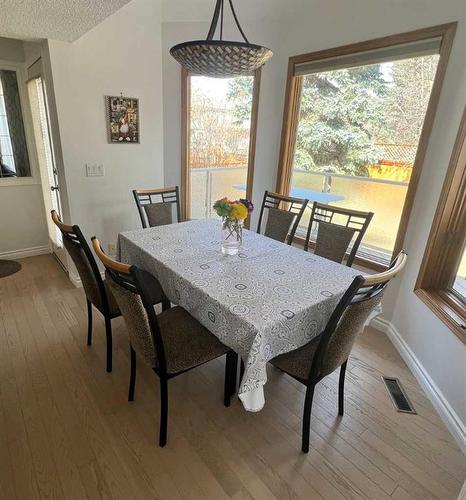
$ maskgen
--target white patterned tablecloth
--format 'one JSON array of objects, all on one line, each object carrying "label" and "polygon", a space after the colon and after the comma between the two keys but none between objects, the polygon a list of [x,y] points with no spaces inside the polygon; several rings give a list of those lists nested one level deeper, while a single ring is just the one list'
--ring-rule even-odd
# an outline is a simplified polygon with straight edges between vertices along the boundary
[{"label": "white patterned tablecloth", "polygon": [[170,300],[184,308],[225,344],[240,354],[245,364],[245,372],[240,385],[239,396],[246,410],[259,411],[265,403],[263,387],[267,380],[266,364],[270,359],[300,347],[309,341],[323,330],[335,306],[358,271],[276,241],[251,231],[244,230],[242,248],[237,256],[226,256],[221,253],[221,224],[219,220],[207,219],[121,233],[118,240],[119,254],[122,261],[138,266],[156,276]]}]

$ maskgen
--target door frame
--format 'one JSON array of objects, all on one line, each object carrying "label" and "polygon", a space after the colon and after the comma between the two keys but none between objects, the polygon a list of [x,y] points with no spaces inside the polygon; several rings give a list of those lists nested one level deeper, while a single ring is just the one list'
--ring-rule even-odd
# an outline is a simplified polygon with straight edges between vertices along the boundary
[{"label": "door frame", "polygon": [[[49,182],[45,182],[44,179],[48,179],[48,171],[43,173],[41,171],[42,169],[38,155],[34,125],[30,100],[28,98],[29,110],[31,117],[31,125],[34,136],[35,152],[40,182],[44,199],[44,209],[45,207],[45,196],[56,196],[57,208],[59,213],[62,214],[62,208],[61,193],[57,167],[56,163],[52,127],[51,128],[49,107],[47,95],[47,83],[44,74],[42,73],[30,78],[25,82],[27,91],[28,84],[40,78],[42,83],[41,93],[45,108],[45,118],[48,131],[49,148],[52,164],[54,182],[55,186],[50,186]],[[47,221],[47,227],[50,246],[52,253],[57,259],[61,266],[68,271],[68,266],[66,252],[63,246],[57,245],[50,233],[50,228],[49,221]],[[49,218],[50,214],[45,209],[45,217]]]}]

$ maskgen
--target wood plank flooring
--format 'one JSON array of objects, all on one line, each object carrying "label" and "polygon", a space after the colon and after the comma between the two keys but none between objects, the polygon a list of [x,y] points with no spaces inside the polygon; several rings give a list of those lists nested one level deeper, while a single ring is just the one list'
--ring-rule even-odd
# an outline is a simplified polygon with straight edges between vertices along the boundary
[{"label": "wood plank flooring", "polygon": [[[383,333],[368,329],[361,335],[348,365],[345,416],[337,417],[337,373],[319,383],[312,416],[311,449],[307,456],[299,452],[304,387],[271,367],[264,410],[256,414],[246,413],[236,398],[227,410],[222,403],[224,360],[212,362],[169,382],[170,410],[168,444],[163,450],[156,445],[158,426],[158,382],[151,370],[139,365],[135,403],[126,402],[129,370],[129,353],[123,320],[114,321],[114,373],[105,373],[105,344],[102,318],[95,312],[94,345],[86,347],[86,312],[83,291],[74,288],[51,255],[22,259],[23,271],[0,281],[0,498],[22,500],[39,498],[90,499],[106,498],[131,499],[328,499],[333,500],[361,498],[387,500],[456,499],[466,476],[466,460],[403,361]],[[396,413],[379,378],[383,374],[399,377],[419,415]]]}]

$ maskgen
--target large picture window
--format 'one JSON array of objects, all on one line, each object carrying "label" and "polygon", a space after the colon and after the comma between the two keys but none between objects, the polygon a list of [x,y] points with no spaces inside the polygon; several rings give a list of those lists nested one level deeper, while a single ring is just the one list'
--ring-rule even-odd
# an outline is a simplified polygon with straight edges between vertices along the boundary
[{"label": "large picture window", "polygon": [[212,206],[215,200],[224,196],[234,199],[251,197],[252,190],[257,113],[260,79],[260,69],[254,75],[222,79],[191,75],[184,71],[182,75],[183,127],[183,166],[182,205],[185,218],[202,218],[215,216]]},{"label": "large picture window", "polygon": [[[358,252],[359,260],[376,268],[387,266],[394,252],[400,249],[412,200],[424,154],[454,29],[453,24],[295,57],[290,59],[277,190],[283,193],[346,208],[372,212],[374,216]],[[309,207],[296,234],[304,236],[309,221],[310,211]]]},{"label": "large picture window", "polygon": [[417,294],[452,330],[466,344],[466,109],[465,109],[442,192],[418,278],[415,289]]}]

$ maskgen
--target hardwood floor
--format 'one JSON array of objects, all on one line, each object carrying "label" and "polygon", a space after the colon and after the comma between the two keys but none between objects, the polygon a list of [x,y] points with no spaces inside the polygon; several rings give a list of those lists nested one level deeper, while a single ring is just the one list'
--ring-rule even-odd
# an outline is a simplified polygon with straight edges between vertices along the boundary
[{"label": "hardwood floor", "polygon": [[[86,347],[86,311],[83,291],[74,288],[51,255],[22,259],[23,271],[0,281],[0,499],[66,498],[177,499],[337,499],[352,498],[405,500],[420,499],[456,499],[466,475],[466,461],[416,381],[384,334],[368,329],[360,337],[348,364],[345,416],[337,417],[337,373],[319,383],[312,413],[311,448],[307,457],[300,452],[300,429],[304,395],[303,386],[271,367],[264,410],[256,414],[246,413],[236,398],[230,408],[223,408],[223,359],[206,365],[169,382],[170,407],[168,445],[162,450],[155,444],[158,427],[158,382],[152,371],[139,364],[135,403],[128,403],[129,350],[122,319],[114,321],[114,373],[105,373],[105,338],[102,318],[96,313],[93,347]],[[394,409],[379,378],[381,374],[399,376],[419,415],[399,414]]]}]

